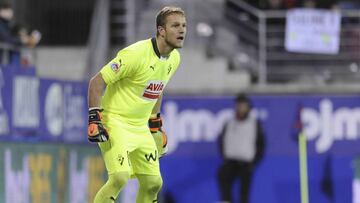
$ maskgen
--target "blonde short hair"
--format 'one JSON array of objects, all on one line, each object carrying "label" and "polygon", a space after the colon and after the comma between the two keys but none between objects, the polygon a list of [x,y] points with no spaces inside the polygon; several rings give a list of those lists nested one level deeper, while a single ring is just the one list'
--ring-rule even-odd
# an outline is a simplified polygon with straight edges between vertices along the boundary
[{"label": "blonde short hair", "polygon": [[[156,20],[156,29],[158,29],[159,26],[164,26],[166,23],[166,17],[170,15],[176,13],[174,14],[179,14],[185,16],[185,12],[181,9],[183,8],[172,6],[166,6],[157,13]],[[157,36],[159,34],[157,30]]]}]

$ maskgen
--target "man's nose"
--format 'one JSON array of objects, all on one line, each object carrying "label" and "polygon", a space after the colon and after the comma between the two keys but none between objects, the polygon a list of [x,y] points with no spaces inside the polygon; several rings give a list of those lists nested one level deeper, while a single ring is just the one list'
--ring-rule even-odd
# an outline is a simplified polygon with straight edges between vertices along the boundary
[{"label": "man's nose", "polygon": [[182,27],[181,26],[179,30],[180,34],[186,33],[185,32],[186,28]]}]

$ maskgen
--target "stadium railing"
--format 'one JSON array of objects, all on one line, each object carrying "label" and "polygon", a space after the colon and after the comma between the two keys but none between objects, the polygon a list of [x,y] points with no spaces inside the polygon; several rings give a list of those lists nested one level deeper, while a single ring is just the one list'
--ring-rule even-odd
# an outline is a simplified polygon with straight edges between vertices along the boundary
[{"label": "stadium railing", "polygon": [[0,64],[2,65],[15,64],[23,66],[32,66],[36,64],[36,60],[37,58],[36,53],[37,52],[32,49],[31,49],[24,47],[20,47],[16,46],[6,43],[1,43],[0,41]]},{"label": "stadium railing", "polygon": [[360,80],[360,13],[357,11],[347,10],[341,11],[341,21],[340,44],[339,53],[335,55],[293,53],[287,52],[284,47],[285,33],[286,11],[261,10],[250,5],[243,1],[235,0],[228,0],[226,5],[224,14],[227,21],[225,24],[236,33],[241,47],[241,52],[249,57],[252,64],[240,64],[240,66],[251,65],[255,75],[258,84],[310,83],[316,85],[342,83],[353,84]]}]

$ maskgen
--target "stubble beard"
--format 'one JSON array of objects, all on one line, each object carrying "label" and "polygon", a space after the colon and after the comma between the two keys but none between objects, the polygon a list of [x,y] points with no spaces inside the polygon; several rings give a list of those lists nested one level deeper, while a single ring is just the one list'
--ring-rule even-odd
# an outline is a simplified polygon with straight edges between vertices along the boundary
[{"label": "stubble beard", "polygon": [[174,43],[173,43],[166,38],[165,40],[166,44],[172,48],[173,49],[182,48],[182,43],[181,45],[177,45]]}]

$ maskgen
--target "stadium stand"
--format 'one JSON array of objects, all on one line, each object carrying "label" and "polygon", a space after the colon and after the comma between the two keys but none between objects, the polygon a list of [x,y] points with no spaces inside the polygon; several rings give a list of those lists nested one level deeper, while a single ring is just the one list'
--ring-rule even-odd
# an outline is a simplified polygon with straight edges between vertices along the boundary
[{"label": "stadium stand", "polygon": [[[225,16],[228,21],[227,27],[233,30],[238,37],[240,45],[242,48],[241,54],[244,54],[251,58],[249,61],[256,61],[252,64],[245,64],[255,69],[261,65],[266,66],[266,74],[262,76],[259,69],[253,76],[254,78],[267,77],[259,80],[266,80],[270,83],[311,83],[320,85],[325,83],[356,83],[360,76],[358,72],[360,65],[360,38],[359,34],[360,26],[360,15],[358,11],[342,10],[340,41],[340,52],[335,55],[291,53],[285,50],[285,32],[286,12],[282,10],[261,10],[250,5],[243,1],[229,0],[226,1]],[[242,69],[242,64],[235,67]]]}]

